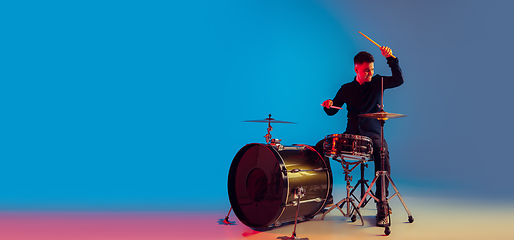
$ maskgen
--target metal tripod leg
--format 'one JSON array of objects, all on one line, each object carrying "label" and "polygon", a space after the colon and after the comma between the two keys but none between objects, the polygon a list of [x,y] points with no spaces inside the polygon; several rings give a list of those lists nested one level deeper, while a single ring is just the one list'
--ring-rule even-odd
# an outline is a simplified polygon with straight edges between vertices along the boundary
[{"label": "metal tripod leg", "polygon": [[397,188],[391,178],[387,172],[385,172],[385,175],[389,180],[391,184],[395,191],[395,195],[394,193],[388,200],[387,198],[387,203],[394,197],[397,195],[399,199],[402,204],[408,215],[408,219],[411,224],[414,220],[414,219],[411,214],[408,208],[400,194]]},{"label": "metal tripod leg", "polygon": [[[386,206],[387,206],[389,201],[394,197],[397,195],[406,211],[408,215],[408,220],[411,224],[414,220],[414,219],[399,192],[397,188],[393,182],[387,171],[378,171],[375,176],[370,186],[366,192],[365,196],[369,195],[370,196],[378,202],[383,202],[370,193],[371,189],[374,185],[379,177],[387,178],[389,180],[395,191],[395,192],[390,198],[386,198],[384,194],[383,196],[382,194],[382,198],[386,200],[382,203]],[[390,213],[388,208],[384,208],[385,214],[384,212],[385,217],[390,219]],[[390,230],[390,224],[391,222],[389,220],[389,226],[386,226],[385,233],[387,235],[389,235],[391,231]],[[360,208],[363,203],[363,202],[367,199],[363,198],[357,207],[357,209]],[[385,184],[385,179],[382,179],[382,184]],[[382,191],[385,195],[385,189],[383,187]]]},{"label": "metal tripod leg", "polygon": [[[363,219],[361,214],[354,202],[356,200],[349,198],[344,198],[323,213],[322,218],[324,221],[324,217],[330,212],[336,208],[339,210],[344,217],[351,217],[352,222],[356,222],[356,218],[355,214],[356,212],[361,220],[361,224],[364,225]],[[342,205],[344,208],[344,204],[347,204],[347,212],[345,213],[341,207]]]},{"label": "metal tripod leg", "polygon": [[[359,215],[362,225],[364,225],[363,219],[359,211],[356,207],[354,202],[355,200],[351,198],[350,189],[353,188],[350,183],[352,181],[352,177],[350,175],[351,171],[357,167],[362,162],[352,163],[348,162],[344,160],[335,160],[341,163],[345,173],[345,179],[347,183],[346,187],[347,193],[347,197],[341,200],[324,212],[322,216],[322,221],[326,215],[334,209],[337,208],[341,213],[345,217],[351,217],[352,222],[356,221],[355,211]],[[343,204],[347,204],[346,214],[341,207],[345,205]],[[348,167],[351,165],[356,165],[352,168]]]}]

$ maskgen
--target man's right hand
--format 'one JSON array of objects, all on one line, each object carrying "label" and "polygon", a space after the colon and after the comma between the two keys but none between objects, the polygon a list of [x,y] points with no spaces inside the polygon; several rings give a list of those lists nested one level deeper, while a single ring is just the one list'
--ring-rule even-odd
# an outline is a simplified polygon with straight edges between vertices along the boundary
[{"label": "man's right hand", "polygon": [[322,103],[322,106],[326,108],[331,108],[329,107],[333,106],[333,101],[329,99],[325,101]]},{"label": "man's right hand", "polygon": [[397,58],[392,54],[392,50],[389,47],[385,46],[384,46],[380,47],[380,49],[382,54],[385,58],[392,57]]}]

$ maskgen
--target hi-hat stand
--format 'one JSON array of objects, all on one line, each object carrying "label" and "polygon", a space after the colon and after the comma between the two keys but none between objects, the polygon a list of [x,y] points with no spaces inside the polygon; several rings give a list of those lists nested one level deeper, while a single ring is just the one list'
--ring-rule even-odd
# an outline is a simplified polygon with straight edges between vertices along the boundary
[{"label": "hi-hat stand", "polygon": [[[378,106],[380,107],[380,111],[376,113],[361,114],[358,116],[366,118],[371,118],[379,120],[381,125],[381,147],[380,151],[381,163],[382,171],[377,171],[375,176],[372,182],[361,201],[357,207],[357,209],[361,207],[366,199],[367,194],[380,203],[378,211],[381,211],[385,219],[388,219],[388,223],[384,224],[385,229],[384,233],[388,236],[391,232],[390,227],[391,224],[390,217],[389,201],[396,196],[399,198],[408,215],[408,220],[411,224],[414,220],[414,219],[400,194],[398,190],[387,171],[383,171],[385,162],[384,134],[384,127],[385,121],[391,118],[396,118],[405,117],[406,115],[392,113],[388,113],[384,111],[383,97],[383,77],[382,80],[382,104]],[[370,193],[372,187],[376,182],[379,177],[381,178],[381,199],[377,198]],[[394,188],[395,192],[389,199],[386,195],[385,182],[386,178],[390,182],[392,187]]]}]

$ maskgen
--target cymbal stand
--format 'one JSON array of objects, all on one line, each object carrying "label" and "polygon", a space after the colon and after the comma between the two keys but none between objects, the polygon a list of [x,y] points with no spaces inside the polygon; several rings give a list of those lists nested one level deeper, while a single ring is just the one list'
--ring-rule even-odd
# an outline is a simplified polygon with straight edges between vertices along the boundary
[{"label": "cymbal stand", "polygon": [[243,122],[255,122],[268,123],[267,134],[264,136],[266,140],[266,144],[269,144],[271,139],[272,139],[271,132],[274,129],[271,127],[271,123],[282,123],[295,124],[294,122],[282,121],[276,120],[272,118],[270,113],[267,118],[263,120],[247,120]]},{"label": "cymbal stand", "polygon": [[279,239],[288,240],[292,239],[297,240],[310,240],[307,238],[298,238],[296,235],[296,229],[298,218],[298,214],[300,206],[300,198],[304,197],[306,192],[305,189],[304,190],[302,186],[298,187],[297,187],[294,192],[294,196],[297,200],[296,204],[297,206],[296,212],[295,219],[294,229],[291,237],[284,236],[276,238]]},{"label": "cymbal stand", "polygon": [[[264,136],[266,140],[266,144],[269,144],[271,137],[272,139],[271,132],[274,129],[271,126],[271,120],[269,121],[268,122],[267,134]],[[271,119],[271,115],[270,113],[268,119]]]},{"label": "cymbal stand", "polygon": [[[330,212],[336,208],[339,210],[344,217],[351,217],[351,221],[354,222],[356,221],[356,217],[355,212],[359,215],[362,225],[364,225],[363,219],[359,211],[354,202],[355,201],[351,196],[350,192],[353,187],[351,186],[352,176],[349,175],[354,169],[365,161],[349,162],[345,160],[343,155],[340,160],[336,159],[337,158],[332,159],[341,163],[345,174],[345,181],[347,182],[346,187],[347,193],[347,197],[341,200],[335,204],[330,208],[324,212],[322,216],[322,220],[324,220],[324,217]],[[342,209],[346,203],[346,214]],[[351,169],[349,165],[355,165]]]},{"label": "cymbal stand", "polygon": [[[384,216],[390,220],[390,214],[388,201],[397,195],[406,211],[408,215],[408,220],[411,224],[414,220],[414,219],[400,194],[398,190],[387,171],[377,171],[375,176],[371,184],[366,192],[365,197],[368,195],[377,201],[379,201],[379,206],[384,206],[379,210],[383,211]],[[381,159],[382,169],[384,169],[385,160],[384,137],[384,133],[383,129],[385,122],[388,118],[377,119],[381,122],[381,148],[380,153]],[[381,186],[382,184],[381,193],[381,198],[380,200],[374,196],[370,194],[371,189],[376,182],[379,177],[381,178]],[[385,182],[386,178],[388,179],[395,191],[395,193],[388,199],[386,195]],[[388,235],[391,233],[390,229],[391,221],[385,226],[384,234]],[[363,204],[366,198],[362,198],[357,208],[358,210]]]},{"label": "cymbal stand", "polygon": [[[387,223],[384,223],[385,231],[383,232],[387,235],[391,234],[390,227],[391,223],[390,218],[391,211],[390,211],[388,202],[394,197],[398,195],[399,198],[408,215],[408,219],[411,224],[414,220],[411,214],[399,192],[387,171],[383,171],[385,162],[384,134],[384,125],[386,120],[393,118],[403,117],[406,115],[388,113],[384,111],[383,96],[384,89],[383,76],[381,89],[382,99],[381,104],[378,104],[379,112],[375,113],[371,113],[359,114],[360,117],[373,118],[379,120],[381,127],[381,143],[380,156],[382,171],[377,171],[373,180],[366,193],[364,198],[360,202],[357,208],[361,207],[366,199],[365,198],[368,194],[374,199],[379,202],[379,209],[376,211],[382,211],[384,217],[389,220]],[[379,177],[381,178],[381,200],[370,194],[371,188],[376,182]],[[386,195],[385,182],[386,178],[390,182],[395,191],[395,193],[388,199]]]}]

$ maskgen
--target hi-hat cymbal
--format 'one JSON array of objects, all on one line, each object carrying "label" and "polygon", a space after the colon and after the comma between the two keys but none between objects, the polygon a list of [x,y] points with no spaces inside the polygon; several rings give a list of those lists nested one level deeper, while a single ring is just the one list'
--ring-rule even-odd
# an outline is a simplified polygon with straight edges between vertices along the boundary
[{"label": "hi-hat cymbal", "polygon": [[389,113],[384,111],[380,111],[376,113],[372,113],[360,114],[358,116],[366,118],[372,118],[380,120],[385,120],[393,118],[397,118],[406,117],[406,115],[393,113]]},{"label": "hi-hat cymbal", "polygon": [[271,114],[269,114],[269,117],[264,119],[265,120],[247,120],[242,122],[255,122],[272,123],[282,123],[293,124],[297,124],[293,122],[283,121],[276,120],[273,118],[271,118]]}]

